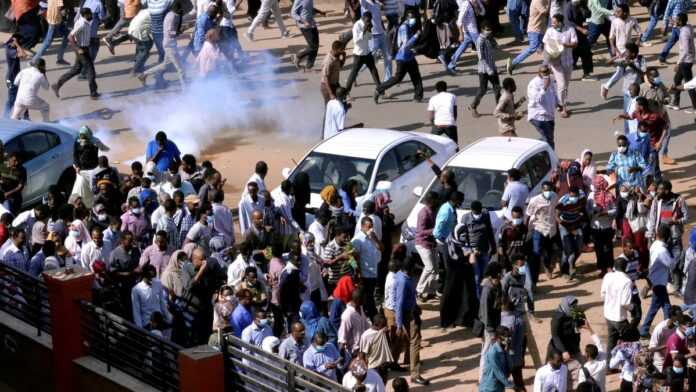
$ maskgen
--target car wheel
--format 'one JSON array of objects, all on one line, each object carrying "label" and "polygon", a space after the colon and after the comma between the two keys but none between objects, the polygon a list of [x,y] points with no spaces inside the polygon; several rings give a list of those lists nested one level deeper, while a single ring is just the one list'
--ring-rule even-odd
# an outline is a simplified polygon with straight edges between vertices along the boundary
[{"label": "car wheel", "polygon": [[66,197],[69,197],[72,191],[73,186],[76,178],[76,174],[74,169],[71,167],[64,170],[59,179],[57,185],[61,192],[63,192]]}]

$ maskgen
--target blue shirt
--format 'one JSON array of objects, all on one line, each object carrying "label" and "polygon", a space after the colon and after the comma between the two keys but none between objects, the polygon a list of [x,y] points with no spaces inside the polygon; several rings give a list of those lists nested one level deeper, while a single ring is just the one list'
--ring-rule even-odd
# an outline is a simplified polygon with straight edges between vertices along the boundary
[{"label": "blue shirt", "polygon": [[270,326],[260,327],[257,324],[252,322],[253,323],[248,326],[242,331],[241,340],[249,344],[253,345],[257,347],[261,347],[262,342],[266,337],[273,336]]},{"label": "blue shirt", "polygon": [[[29,272],[30,261],[29,254],[26,248],[18,249],[13,243],[6,250],[2,260],[0,260],[3,264],[8,265],[24,272]],[[10,238],[8,241],[12,241]]]},{"label": "blue shirt", "polygon": [[[615,172],[617,176],[617,183],[622,184],[626,182],[633,186],[641,186],[643,182],[642,172],[647,168],[646,163],[642,156],[635,152],[629,150],[625,155],[617,152],[612,153],[606,168],[607,172],[611,173]],[[633,168],[638,168],[641,170],[631,173],[628,171]]]},{"label": "blue shirt", "polygon": [[379,249],[372,240],[369,239],[364,232],[360,231],[351,241],[353,246],[357,251],[359,255],[359,260],[361,276],[365,278],[377,278],[377,268],[381,258],[381,253]]},{"label": "blue shirt", "polygon": [[403,326],[404,318],[404,314],[410,314],[415,309],[416,303],[416,291],[412,280],[403,270],[396,273],[395,282],[395,315],[397,328]]},{"label": "blue shirt", "polygon": [[282,358],[296,364],[302,366],[303,357],[304,353],[311,344],[309,336],[305,336],[305,338],[302,342],[298,343],[292,336],[288,336],[280,345],[278,355]]},{"label": "blue shirt", "polygon": [[29,268],[29,273],[34,276],[38,278],[41,273],[43,272],[45,260],[46,258],[42,250],[41,250],[33,256],[30,261]]},{"label": "blue shirt", "polygon": [[[180,160],[180,156],[181,154],[177,146],[171,140],[167,140],[162,151],[157,158],[156,162],[156,166],[159,172],[166,172],[172,162]],[[159,148],[159,145],[156,140],[152,140],[147,144],[146,159],[147,161],[151,160],[156,154]]]},{"label": "blue shirt", "polygon": [[253,316],[250,310],[246,308],[242,305],[238,305],[233,312],[231,316],[230,324],[233,330],[234,336],[240,338],[244,329],[248,326],[253,323]]},{"label": "blue shirt", "polygon": [[515,386],[508,380],[508,376],[510,369],[510,358],[508,353],[503,350],[500,344],[496,342],[490,346],[489,350],[485,353],[483,369],[481,380],[479,387],[479,392],[497,392],[504,391],[505,388],[512,388]]},{"label": "blue shirt", "polygon": [[327,369],[326,365],[333,362],[337,362],[340,358],[340,354],[334,345],[330,343],[326,343],[321,351],[317,349],[314,345],[310,345],[305,351],[303,355],[303,366],[309,370],[320,374],[330,379],[335,381],[337,380],[336,373],[336,369]]},{"label": "blue shirt", "polygon": [[692,5],[691,0],[669,0],[663,17],[666,24],[668,22],[670,17],[675,19],[681,13],[686,13],[691,9]]},{"label": "blue shirt", "polygon": [[441,242],[445,242],[447,238],[453,231],[456,224],[456,219],[457,215],[455,210],[451,203],[447,202],[440,207],[436,216],[435,226],[433,230],[433,237]]},{"label": "blue shirt", "polygon": [[415,60],[415,53],[411,49],[415,43],[418,37],[414,34],[412,34],[408,25],[407,22],[403,22],[399,28],[397,41],[399,46],[399,48],[395,58],[398,61],[406,62],[410,61]]},{"label": "blue shirt", "polygon": [[204,44],[207,31],[214,27],[214,21],[210,17],[206,11],[199,16],[197,20],[196,27],[194,35],[193,48],[195,52],[199,52]]}]

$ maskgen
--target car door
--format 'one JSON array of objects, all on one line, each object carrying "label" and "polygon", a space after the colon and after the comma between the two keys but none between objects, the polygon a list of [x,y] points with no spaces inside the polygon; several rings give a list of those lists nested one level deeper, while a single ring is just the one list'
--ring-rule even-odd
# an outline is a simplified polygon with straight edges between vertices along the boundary
[{"label": "car door", "polygon": [[38,130],[25,133],[19,137],[21,145],[21,152],[20,156],[27,172],[27,190],[23,193],[25,202],[33,201],[41,196],[50,184],[55,184],[60,176],[60,172],[63,168],[56,164],[60,156],[59,155],[56,147],[60,144],[60,138],[54,133],[50,131]]},{"label": "car door", "polygon": [[404,182],[404,178],[401,176],[402,172],[396,152],[396,148],[392,148],[382,155],[378,165],[373,188],[376,188],[377,184],[382,181],[386,181],[391,182],[390,194],[392,195],[392,203],[390,207],[391,212],[396,216],[403,213],[401,205],[395,199],[394,195],[401,195],[406,192],[401,189],[408,186]]},{"label": "car door", "polygon": [[426,160],[426,156],[432,156],[436,153],[430,147],[420,141],[410,140],[396,146],[395,150],[401,170],[400,187],[396,189],[398,197],[392,197],[394,204],[398,203],[401,214],[395,214],[398,222],[406,218],[408,214],[418,200],[418,196],[413,193],[413,189],[419,186],[424,187],[427,185],[434,175]]},{"label": "car door", "polygon": [[526,173],[530,188],[530,197],[540,194],[542,183],[550,178],[552,166],[549,154],[546,150],[543,150],[534,154],[530,157],[522,164],[521,169],[522,172]]}]

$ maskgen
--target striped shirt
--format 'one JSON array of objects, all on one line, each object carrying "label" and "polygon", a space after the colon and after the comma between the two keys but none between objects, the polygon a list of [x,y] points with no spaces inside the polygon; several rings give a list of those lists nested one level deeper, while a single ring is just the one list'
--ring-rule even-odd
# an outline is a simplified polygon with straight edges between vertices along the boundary
[{"label": "striped shirt", "polygon": [[398,15],[399,7],[399,0],[386,0],[383,2],[383,6],[382,10],[385,16],[386,15]]},{"label": "striped shirt", "polygon": [[[97,0],[87,0],[83,3],[82,8],[89,8],[92,12],[92,20],[90,23],[91,38],[97,38],[99,25],[101,24],[101,22],[105,17],[105,13],[101,1]],[[79,18],[82,19],[82,17]]]},{"label": "striped shirt", "polygon": [[83,48],[89,47],[90,43],[91,35],[91,24],[93,23],[83,18],[78,18],[75,22],[73,29],[70,34],[75,40],[78,47]]},{"label": "striped shirt", "polygon": [[493,49],[496,45],[492,38],[488,38],[480,35],[477,41],[476,45],[478,49],[478,73],[492,75],[497,74],[497,69],[493,55]]},{"label": "striped shirt", "polygon": [[676,18],[681,13],[687,13],[692,7],[692,0],[669,0],[664,15],[664,19],[665,23],[668,23],[670,18]]}]

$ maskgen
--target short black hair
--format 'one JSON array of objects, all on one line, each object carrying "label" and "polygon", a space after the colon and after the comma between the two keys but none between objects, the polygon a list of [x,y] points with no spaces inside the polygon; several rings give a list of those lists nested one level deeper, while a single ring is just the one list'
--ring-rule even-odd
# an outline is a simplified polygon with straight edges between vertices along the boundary
[{"label": "short black hair", "polygon": [[671,191],[672,189],[672,185],[671,181],[664,179],[666,180],[662,180],[659,184],[658,182],[658,186],[660,186],[664,187],[667,191]]},{"label": "short black hair", "polygon": [[519,169],[515,168],[512,168],[507,171],[508,176],[514,181],[518,181],[521,177],[521,173]]},{"label": "short black hair", "polygon": [[562,23],[564,22],[564,16],[561,14],[556,14],[551,17],[557,20]]},{"label": "short black hair", "polygon": [[585,351],[589,359],[596,359],[598,355],[598,347],[593,344],[589,344],[585,346]]},{"label": "short black hair", "polygon": [[678,23],[682,24],[686,24],[688,20],[686,13],[679,13],[676,18]]},{"label": "short black hair", "polygon": [[447,84],[446,82],[441,80],[436,83],[435,86],[437,92],[443,92],[447,90]]},{"label": "short black hair", "polygon": [[625,272],[627,267],[627,262],[626,258],[622,257],[620,257],[615,260],[614,265],[614,269],[621,272]]},{"label": "short black hair", "polygon": [[496,277],[500,275],[501,273],[501,268],[498,262],[491,262],[486,266],[484,274],[487,277]]},{"label": "short black hair", "polygon": [[627,42],[625,46],[626,50],[627,51],[636,54],[639,52],[639,48],[638,45],[633,42]]},{"label": "short black hair", "polygon": [[508,78],[503,79],[502,84],[503,89],[507,91],[509,91],[516,87],[516,84],[514,79],[510,77],[506,77]]},{"label": "short black hair", "polygon": [[624,3],[620,4],[619,3],[618,7],[620,10],[628,14],[630,13],[630,10],[628,5]]},{"label": "short black hair", "polygon": [[268,166],[266,162],[262,161],[258,161],[255,166],[255,173],[258,174],[266,174],[268,170]]},{"label": "short black hair", "polygon": [[471,211],[476,212],[481,212],[483,208],[482,203],[478,200],[474,200],[473,202],[472,200],[470,207]]},{"label": "short black hair", "polygon": [[626,142],[628,142],[628,140],[626,136],[622,134],[620,135],[618,135],[616,141],[617,139],[617,142],[622,140]]},{"label": "short black hair", "polygon": [[161,131],[158,131],[155,136],[155,140],[159,142],[163,142],[167,140],[167,136],[165,132]]},{"label": "short black hair", "polygon": [[511,212],[515,213],[515,212],[520,214],[523,215],[524,213],[523,208],[520,206],[514,206],[511,210]]}]

